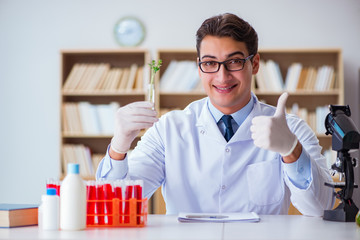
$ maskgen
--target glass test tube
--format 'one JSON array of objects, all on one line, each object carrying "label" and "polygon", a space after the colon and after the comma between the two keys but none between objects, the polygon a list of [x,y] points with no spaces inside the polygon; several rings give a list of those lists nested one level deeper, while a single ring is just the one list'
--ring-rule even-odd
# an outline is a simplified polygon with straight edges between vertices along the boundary
[{"label": "glass test tube", "polygon": [[105,208],[104,201],[103,201],[105,198],[104,194],[103,181],[96,181],[96,214],[98,214],[97,219],[97,223],[100,225],[104,225],[105,223],[105,218],[104,216],[105,212]]},{"label": "glass test tube", "polygon": [[114,183],[114,197],[119,199],[119,223],[122,223],[123,221],[123,195],[122,191],[124,183],[122,180],[116,180]]},{"label": "glass test tube", "polygon": [[112,225],[113,223],[113,216],[112,218],[113,211],[113,207],[112,202],[114,194],[113,191],[113,187],[111,182],[106,182],[103,184],[104,194],[104,199],[108,201],[105,201],[105,207],[104,211],[106,215],[105,216],[105,223],[108,225]]},{"label": "glass test tube", "polygon": [[142,205],[141,201],[143,197],[142,198],[143,181],[141,180],[135,180],[134,183],[134,198],[138,199],[137,200],[137,224],[140,224],[141,220],[142,209]]},{"label": "glass test tube", "polygon": [[[87,200],[96,200],[96,185],[95,181],[88,181],[87,184]],[[96,213],[96,209],[95,202],[87,202],[87,214],[94,214]],[[95,216],[87,216],[87,223],[88,225],[92,225],[95,224]]]}]

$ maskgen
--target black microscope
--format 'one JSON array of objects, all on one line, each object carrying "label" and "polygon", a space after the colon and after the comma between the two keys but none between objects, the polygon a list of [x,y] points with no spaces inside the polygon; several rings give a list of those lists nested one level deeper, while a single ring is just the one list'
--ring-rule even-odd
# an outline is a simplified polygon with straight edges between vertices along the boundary
[{"label": "black microscope", "polygon": [[358,187],[354,182],[354,168],[356,165],[357,160],[349,155],[349,151],[353,149],[359,149],[360,136],[359,132],[351,118],[350,119],[351,114],[349,106],[330,105],[329,109],[330,111],[325,120],[326,135],[331,134],[332,136],[332,150],[337,151],[337,158],[335,163],[330,167],[334,173],[338,172],[340,176],[344,175],[344,182],[332,183],[325,183],[326,186],[334,188],[339,188],[340,190],[334,193],[341,202],[338,207],[332,210],[325,210],[323,218],[324,220],[344,222],[354,222],[359,209],[352,200],[353,190]]}]

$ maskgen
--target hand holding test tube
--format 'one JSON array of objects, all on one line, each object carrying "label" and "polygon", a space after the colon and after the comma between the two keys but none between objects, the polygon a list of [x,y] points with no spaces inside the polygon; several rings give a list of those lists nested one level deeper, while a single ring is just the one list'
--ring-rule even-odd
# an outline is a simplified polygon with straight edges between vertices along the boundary
[{"label": "hand holding test tube", "polygon": [[155,106],[151,103],[146,101],[139,101],[127,105],[118,109],[116,113],[115,120],[115,126],[114,137],[112,138],[111,145],[112,150],[116,152],[121,154],[125,154],[130,148],[132,142],[139,134],[141,129],[145,129],[151,127],[154,122],[158,121],[156,110],[151,109]]},{"label": "hand holding test tube", "polygon": [[127,105],[118,109],[115,116],[115,127],[114,136],[111,141],[111,149],[115,152],[119,154],[126,154],[130,147],[132,142],[139,134],[141,129],[145,129],[151,127],[158,119],[156,116],[155,106],[154,101],[155,101],[154,88],[155,74],[160,68],[162,62],[160,59],[156,65],[155,59],[149,64],[151,69],[149,88],[148,99],[150,101],[144,101],[134,102]]}]

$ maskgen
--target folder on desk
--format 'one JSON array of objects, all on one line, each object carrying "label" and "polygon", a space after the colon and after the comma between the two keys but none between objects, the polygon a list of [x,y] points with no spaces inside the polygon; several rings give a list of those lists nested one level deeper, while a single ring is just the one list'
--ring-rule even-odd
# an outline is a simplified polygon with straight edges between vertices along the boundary
[{"label": "folder on desk", "polygon": [[237,213],[188,213],[180,212],[178,216],[178,221],[183,222],[258,222],[260,221],[260,217],[255,212]]}]

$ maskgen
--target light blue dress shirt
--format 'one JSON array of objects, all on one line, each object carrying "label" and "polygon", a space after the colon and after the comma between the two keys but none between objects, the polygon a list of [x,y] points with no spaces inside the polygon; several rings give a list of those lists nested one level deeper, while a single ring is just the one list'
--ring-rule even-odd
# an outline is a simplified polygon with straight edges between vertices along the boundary
[{"label": "light blue dress shirt", "polygon": [[239,112],[233,115],[235,122],[239,123],[233,137],[227,143],[216,121],[217,113],[212,111],[212,107],[208,98],[201,99],[192,103],[183,110],[172,111],[162,116],[154,126],[148,129],[133,151],[122,161],[117,161],[110,158],[108,152],[97,168],[96,179],[104,178],[109,179],[122,179],[127,177],[144,180],[144,195],[149,198],[161,185],[168,215],[182,212],[243,212],[253,211],[259,214],[287,214],[291,195],[291,201],[296,208],[305,215],[319,216],[323,215],[323,210],[332,208],[334,201],[333,192],[331,188],[324,186],[324,182],[331,182],[331,178],[326,166],[325,158],[321,154],[321,148],[314,133],[304,121],[293,115],[287,115],[287,122],[290,129],[298,138],[304,148],[299,159],[296,163],[287,164],[282,161],[280,154],[256,147],[253,143],[250,130],[252,118],[261,115],[272,116],[275,111],[274,107],[259,102],[254,94],[248,105]]}]

